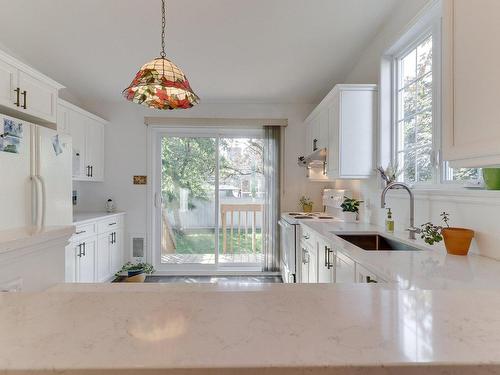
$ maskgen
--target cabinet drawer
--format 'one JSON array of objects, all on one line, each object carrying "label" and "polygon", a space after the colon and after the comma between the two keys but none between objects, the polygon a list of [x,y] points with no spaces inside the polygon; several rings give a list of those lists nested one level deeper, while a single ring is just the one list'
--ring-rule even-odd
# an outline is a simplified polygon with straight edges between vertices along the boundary
[{"label": "cabinet drawer", "polygon": [[118,216],[113,216],[104,220],[100,221],[98,224],[98,231],[100,234],[103,233],[120,228],[122,225],[122,216],[120,215],[116,215]]},{"label": "cabinet drawer", "polygon": [[88,223],[84,224],[78,225],[76,227],[75,233],[72,239],[72,241],[78,241],[82,238],[94,235],[96,234],[96,227],[95,223]]}]

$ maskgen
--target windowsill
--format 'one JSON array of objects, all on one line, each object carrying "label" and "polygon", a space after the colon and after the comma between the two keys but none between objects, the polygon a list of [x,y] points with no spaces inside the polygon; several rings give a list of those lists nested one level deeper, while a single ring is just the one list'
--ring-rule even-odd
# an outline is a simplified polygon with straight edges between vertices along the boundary
[{"label": "windowsill", "polygon": [[[489,190],[476,188],[470,189],[451,185],[451,186],[444,185],[438,186],[428,186],[430,187],[418,186],[411,189],[414,194],[416,199],[445,200],[459,200],[465,202],[472,202],[479,203],[483,202],[489,204],[496,203],[500,204],[500,190]],[[402,189],[392,189],[387,193],[396,198],[402,198],[407,199],[408,193]]]}]

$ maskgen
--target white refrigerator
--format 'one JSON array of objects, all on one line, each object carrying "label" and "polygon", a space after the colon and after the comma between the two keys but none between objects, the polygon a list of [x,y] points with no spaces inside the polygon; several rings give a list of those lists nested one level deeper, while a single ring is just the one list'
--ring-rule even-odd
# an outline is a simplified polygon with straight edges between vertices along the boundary
[{"label": "white refrigerator", "polygon": [[2,204],[0,206],[0,230],[34,226],[41,227],[56,225],[72,225],[72,145],[70,136],[59,134],[53,130],[0,114],[0,196]]}]

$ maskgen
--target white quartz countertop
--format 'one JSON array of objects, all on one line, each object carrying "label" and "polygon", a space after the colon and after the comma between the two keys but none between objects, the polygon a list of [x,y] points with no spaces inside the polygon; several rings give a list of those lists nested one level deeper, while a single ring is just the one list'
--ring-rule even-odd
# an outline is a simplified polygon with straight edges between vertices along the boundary
[{"label": "white quartz countertop", "polygon": [[[466,256],[448,255],[442,243],[432,246],[427,245],[422,239],[408,240],[408,232],[401,232],[392,234],[384,233],[383,228],[371,224],[334,222],[311,222],[303,221],[302,223],[319,234],[326,239],[332,242],[336,249],[361,264],[366,268],[389,282],[397,283],[401,289],[448,289],[452,288],[471,289],[485,289],[500,288],[500,261],[477,255],[470,254]],[[413,246],[422,249],[422,251],[366,251],[338,237],[337,234],[375,234],[375,233],[404,242]]]},{"label": "white quartz countertop", "polygon": [[34,246],[60,237],[70,237],[74,231],[74,226],[70,225],[66,226],[49,226],[40,228],[36,227],[24,227],[0,231],[0,253],[5,253],[22,248]]},{"label": "white quartz countertop", "polygon": [[93,212],[74,212],[73,215],[73,223],[76,224],[80,224],[87,221],[92,221],[109,217],[117,215],[122,215],[125,213],[117,211],[109,213],[110,212],[100,211],[95,211]]},{"label": "white quartz countertop", "polygon": [[379,374],[486,374],[500,373],[500,291],[496,290],[409,290],[387,289],[382,285],[355,284],[349,285],[319,284],[272,284],[239,288],[207,284],[199,285],[159,284],[102,284],[98,285],[63,286],[37,294],[17,293],[0,294],[0,373],[91,373],[138,374],[143,370],[149,374]]}]

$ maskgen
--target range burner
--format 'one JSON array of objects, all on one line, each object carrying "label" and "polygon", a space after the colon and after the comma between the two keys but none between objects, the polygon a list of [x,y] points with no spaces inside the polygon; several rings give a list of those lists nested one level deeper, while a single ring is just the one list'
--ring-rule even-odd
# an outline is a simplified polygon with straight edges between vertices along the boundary
[{"label": "range burner", "polygon": [[293,217],[296,219],[313,219],[313,217],[311,216],[301,215],[297,215]]},{"label": "range burner", "polygon": [[331,216],[316,216],[317,220],[318,219],[330,220],[334,218]]}]

